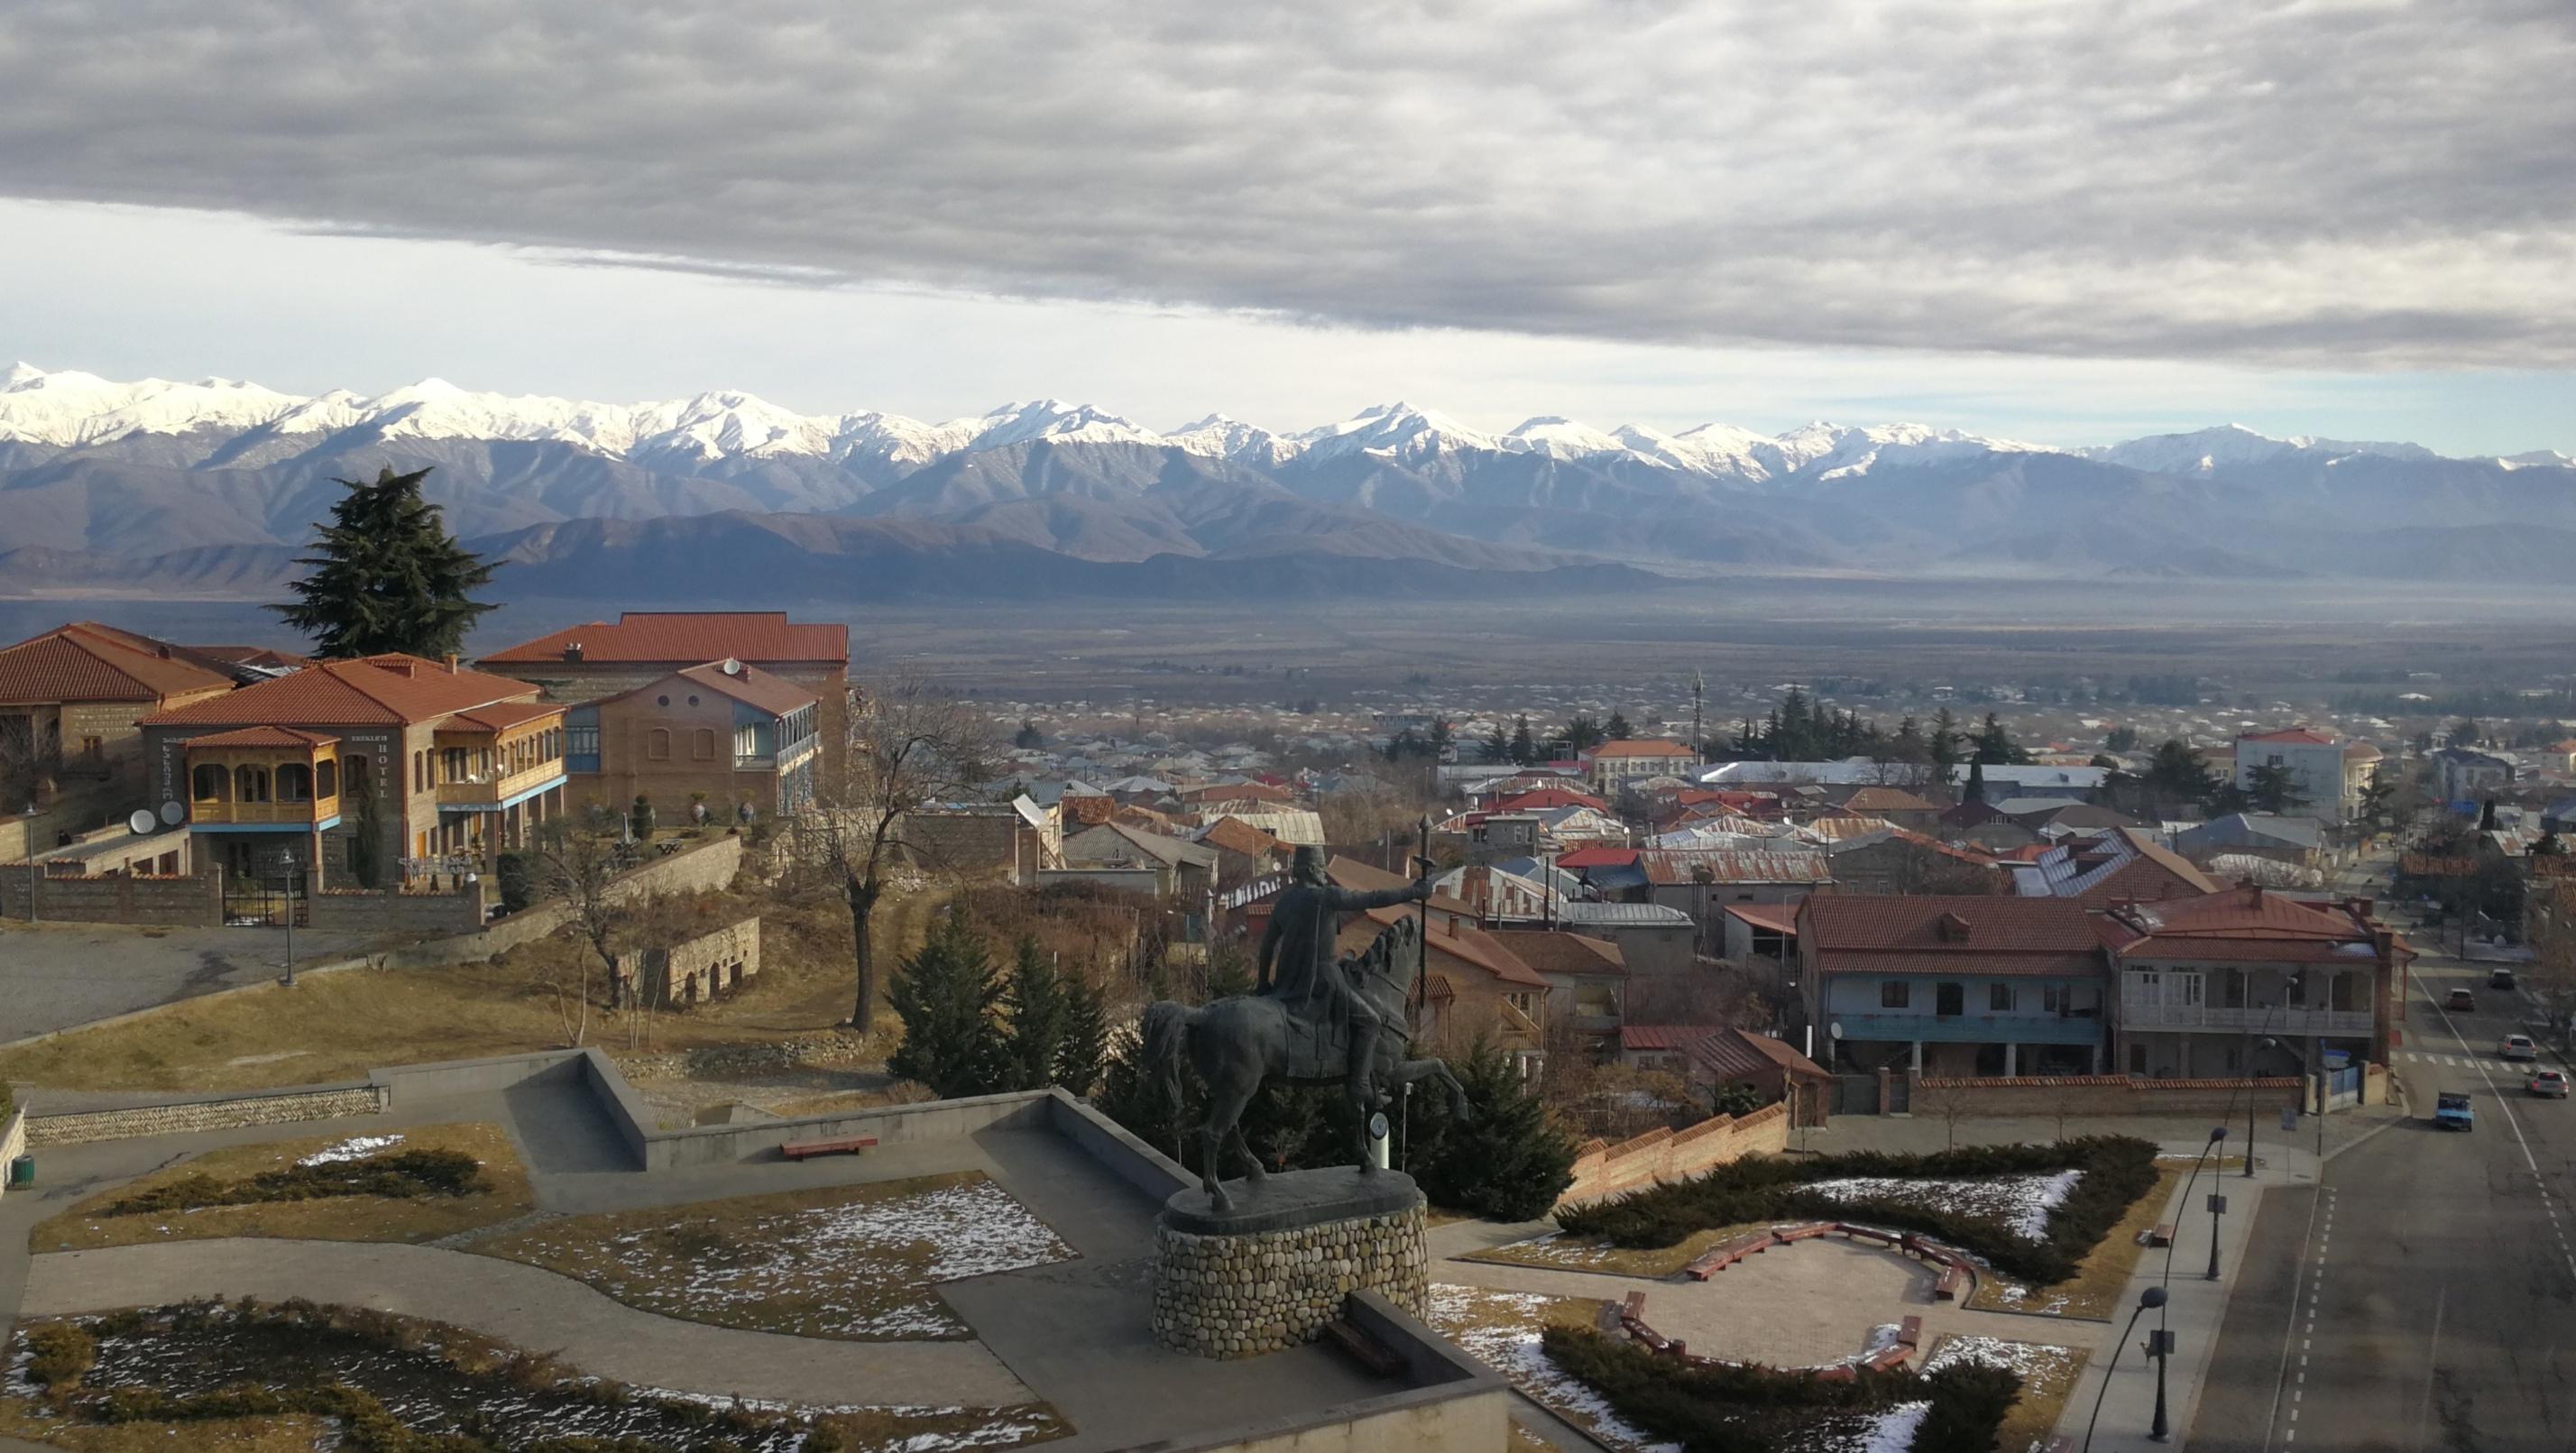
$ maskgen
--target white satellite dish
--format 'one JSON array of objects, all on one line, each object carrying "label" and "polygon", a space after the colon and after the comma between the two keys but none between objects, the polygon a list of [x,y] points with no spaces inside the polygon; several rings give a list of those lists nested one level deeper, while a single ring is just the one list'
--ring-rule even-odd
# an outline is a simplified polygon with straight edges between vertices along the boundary
[{"label": "white satellite dish", "polygon": [[743,664],[737,659],[729,657],[721,663],[721,671],[728,676],[740,676],[743,671]]},{"label": "white satellite dish", "polygon": [[167,825],[176,826],[186,818],[186,808],[179,800],[166,800],[160,807],[159,814],[162,822]]},{"label": "white satellite dish", "polygon": [[132,832],[139,835],[152,833],[160,824],[155,814],[150,809],[137,809],[129,816],[128,825]]}]

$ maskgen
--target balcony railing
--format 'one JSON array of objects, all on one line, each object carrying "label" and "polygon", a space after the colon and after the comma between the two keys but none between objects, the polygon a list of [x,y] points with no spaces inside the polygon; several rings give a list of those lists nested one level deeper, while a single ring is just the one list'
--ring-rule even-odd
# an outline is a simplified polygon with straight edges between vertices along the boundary
[{"label": "balcony railing", "polygon": [[543,762],[512,773],[476,772],[442,781],[435,790],[440,807],[467,810],[497,810],[502,804],[519,795],[551,784],[564,776],[564,763],[558,760]]},{"label": "balcony railing", "polygon": [[2090,1045],[2099,1041],[2104,1023],[2095,1013],[2064,1015],[2047,1012],[2019,1012],[1946,1015],[1911,1011],[1853,1012],[1827,1010],[1827,1032],[1838,1028],[1843,1039],[1857,1041],[1905,1041]]},{"label": "balcony railing", "polygon": [[339,799],[334,795],[303,801],[237,802],[228,800],[202,799],[190,804],[191,823],[202,827],[225,826],[310,826],[330,821],[340,815]]},{"label": "balcony railing", "polygon": [[2209,1030],[2297,1035],[2320,1034],[2344,1036],[2367,1036],[2374,1030],[2374,1016],[2369,1010],[2326,1010],[2295,1008],[2229,1008],[2212,1006],[2122,1005],[2118,1015],[2123,1028],[2137,1030]]}]

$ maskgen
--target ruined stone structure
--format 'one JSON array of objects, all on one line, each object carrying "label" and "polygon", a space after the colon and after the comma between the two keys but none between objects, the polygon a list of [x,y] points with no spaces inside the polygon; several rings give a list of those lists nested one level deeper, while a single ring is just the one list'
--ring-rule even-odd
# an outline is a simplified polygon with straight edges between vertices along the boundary
[{"label": "ruined stone structure", "polygon": [[760,919],[754,917],[663,949],[636,950],[619,956],[617,970],[619,1001],[658,1007],[684,1006],[706,1001],[737,988],[760,968]]}]

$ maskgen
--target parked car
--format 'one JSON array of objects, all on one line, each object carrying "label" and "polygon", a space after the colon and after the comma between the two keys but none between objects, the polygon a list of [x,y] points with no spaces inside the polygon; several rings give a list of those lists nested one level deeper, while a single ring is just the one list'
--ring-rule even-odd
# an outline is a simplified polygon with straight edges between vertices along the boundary
[{"label": "parked car", "polygon": [[2437,1094],[2435,1121],[2438,1129],[2474,1130],[2474,1121],[2470,1096],[2465,1092],[2442,1091]]},{"label": "parked car", "polygon": [[2508,991],[2516,990],[2517,980],[2514,971],[2508,968],[2498,967],[2491,972],[2488,982],[2489,989]]},{"label": "parked car", "polygon": [[2570,1079],[2565,1071],[2553,1069],[2536,1070],[2526,1086],[2527,1092],[2534,1097],[2566,1099],[2570,1098]]},{"label": "parked car", "polygon": [[2529,1036],[2521,1034],[2509,1034],[2503,1038],[2499,1045],[2498,1052],[2500,1058],[2509,1061],[2530,1061],[2538,1059],[2535,1043]]},{"label": "parked car", "polygon": [[2447,1010],[2469,1012],[2474,1011],[2475,1006],[2474,994],[2467,987],[2452,988],[2448,994],[2445,1006]]}]

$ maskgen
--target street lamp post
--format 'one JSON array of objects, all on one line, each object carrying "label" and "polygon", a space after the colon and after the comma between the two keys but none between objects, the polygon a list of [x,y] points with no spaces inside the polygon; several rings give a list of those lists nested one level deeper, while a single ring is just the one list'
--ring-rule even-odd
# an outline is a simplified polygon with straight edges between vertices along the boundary
[{"label": "street lamp post", "polygon": [[2170,1441],[2166,1376],[2167,1365],[2175,1344],[2174,1333],[2160,1328],[2151,1334],[2151,1352],[2157,1368],[2156,1393],[2153,1414],[2149,1436],[2151,1441],[2161,1443]]},{"label": "street lamp post", "polygon": [[28,912],[31,925],[38,921],[38,886],[40,879],[40,870],[36,839],[36,818],[39,812],[39,805],[31,800],[23,812],[24,826],[23,840],[28,862]]},{"label": "street lamp post", "polygon": [[2138,1321],[2145,1310],[2163,1307],[2168,1296],[2162,1286],[2150,1286],[2143,1291],[2138,1305],[2120,1339],[2114,1345],[2112,1358],[2106,1366],[2102,1382],[2097,1392],[2096,1404],[2089,1417],[2083,1447],[2085,1453],[2090,1453],[2094,1434],[2108,1386],[2126,1342],[2135,1333]]},{"label": "street lamp post", "polygon": [[[2207,1142],[2188,1179],[2182,1204],[2187,1207],[2190,1195],[2196,1184],[2197,1176],[2212,1154],[2223,1142],[2228,1133],[2227,1127],[2212,1127]],[[2166,1262],[2160,1285],[2169,1284],[2175,1250],[2179,1239],[2179,1235],[2168,1241]],[[2164,1319],[2160,1316],[2160,1326]]]},{"label": "street lamp post", "polygon": [[[2226,1199],[2223,1193],[2214,1190],[2208,1197],[2208,1206],[2212,1227],[2212,1237],[2209,1262],[2205,1280],[2216,1281],[2220,1279],[2220,1255],[2219,1242],[2220,1218],[2226,1209]],[[2219,1183],[2214,1176],[2213,1184]]]},{"label": "street lamp post", "polygon": [[[2243,1178],[2254,1178],[2254,1148],[2256,1101],[2252,1083],[2256,1077],[2253,1056],[2249,1056],[2246,1068],[2248,1079],[2247,1091],[2248,1111],[2247,1138],[2244,1149]],[[2259,1041],[2255,1052],[2277,1047],[2278,1041],[2267,1036]]]}]

